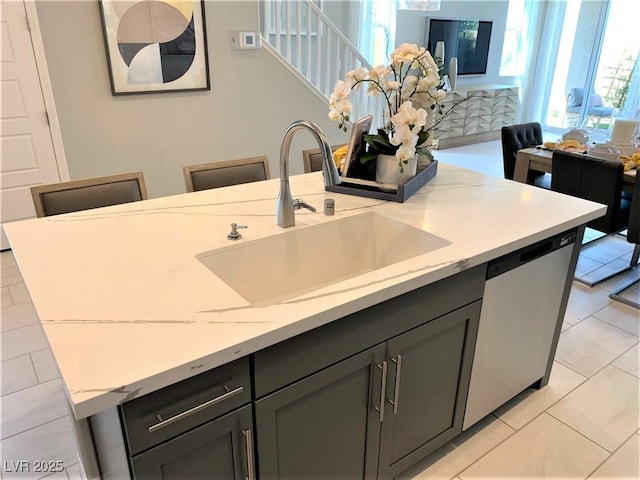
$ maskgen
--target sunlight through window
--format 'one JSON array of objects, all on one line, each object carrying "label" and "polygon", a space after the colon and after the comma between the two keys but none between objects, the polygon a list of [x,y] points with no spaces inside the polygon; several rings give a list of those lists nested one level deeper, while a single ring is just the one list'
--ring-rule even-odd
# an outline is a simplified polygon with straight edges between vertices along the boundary
[{"label": "sunlight through window", "polygon": [[525,56],[521,53],[526,49],[526,39],[527,25],[525,11],[525,0],[509,0],[509,5],[499,74],[502,76],[518,76],[522,74],[524,70],[524,60]]}]

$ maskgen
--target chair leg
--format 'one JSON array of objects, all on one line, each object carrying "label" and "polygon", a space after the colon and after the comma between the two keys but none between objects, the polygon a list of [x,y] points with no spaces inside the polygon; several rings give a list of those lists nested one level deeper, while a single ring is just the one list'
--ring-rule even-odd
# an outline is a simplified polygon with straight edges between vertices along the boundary
[{"label": "chair leg", "polygon": [[[626,298],[621,295],[624,291],[640,281],[640,275],[639,277],[628,282],[627,282],[609,294],[609,298],[633,307],[640,310],[640,303],[634,301],[630,299]],[[640,253],[640,249],[636,246],[636,250]]]},{"label": "chair leg", "polygon": [[[574,276],[574,280],[582,284],[592,287],[619,274],[633,269],[638,265],[640,257],[640,244],[637,244],[634,249],[631,260],[628,266],[618,271],[609,274],[601,278],[593,280],[589,280],[583,277]],[[600,239],[596,239],[595,241]],[[626,288],[628,288],[628,284]]]},{"label": "chair leg", "polygon": [[622,296],[621,293],[636,283],[640,281],[640,277],[627,283],[623,285],[619,288],[609,294],[609,298],[614,300],[628,305],[640,310],[640,305],[639,303],[629,299]]}]

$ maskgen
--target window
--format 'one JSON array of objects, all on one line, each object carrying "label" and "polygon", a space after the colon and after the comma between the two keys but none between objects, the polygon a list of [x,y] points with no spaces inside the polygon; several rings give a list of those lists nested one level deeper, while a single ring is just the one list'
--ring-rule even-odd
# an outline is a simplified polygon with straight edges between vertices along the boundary
[{"label": "window", "polygon": [[527,48],[527,20],[525,8],[525,0],[509,0],[509,5],[499,74],[502,76],[518,76],[524,74],[524,61],[526,57],[524,54]]},{"label": "window", "polygon": [[562,26],[562,32],[550,90],[545,122],[547,126],[564,129],[577,126],[588,129],[607,138],[614,119],[618,117],[634,117],[638,115],[639,101],[637,92],[639,83],[638,58],[640,51],[640,38],[632,33],[640,13],[640,2],[627,2],[623,0],[613,0],[598,2],[583,0],[568,0]]}]

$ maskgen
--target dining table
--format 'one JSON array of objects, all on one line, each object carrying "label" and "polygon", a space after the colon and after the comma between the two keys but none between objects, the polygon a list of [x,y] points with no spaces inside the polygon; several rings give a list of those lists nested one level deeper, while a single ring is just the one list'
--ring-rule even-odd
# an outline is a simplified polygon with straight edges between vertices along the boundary
[{"label": "dining table", "polygon": [[[528,171],[533,170],[551,173],[552,169],[553,150],[546,149],[538,147],[530,147],[518,150],[516,157],[515,171],[513,180],[523,183],[528,183]],[[631,169],[624,172],[623,181],[623,189],[626,191],[632,191],[636,179],[637,169]]]}]

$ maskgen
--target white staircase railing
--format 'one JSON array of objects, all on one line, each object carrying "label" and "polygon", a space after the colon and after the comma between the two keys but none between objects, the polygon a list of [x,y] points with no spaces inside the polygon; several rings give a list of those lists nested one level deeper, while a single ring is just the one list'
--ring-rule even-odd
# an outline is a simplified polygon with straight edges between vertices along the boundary
[{"label": "white staircase railing", "polygon": [[[361,67],[368,69],[373,68],[352,43],[312,0],[264,0],[261,4],[262,12],[262,36],[270,51],[285,60],[298,74],[312,88],[327,102],[336,82],[345,78],[345,74],[353,69]],[[353,108],[351,119],[353,121],[367,114],[373,114],[373,128],[381,127],[376,122],[382,119],[381,113],[383,106],[380,99],[366,95],[366,87],[351,93],[350,98]]]}]

